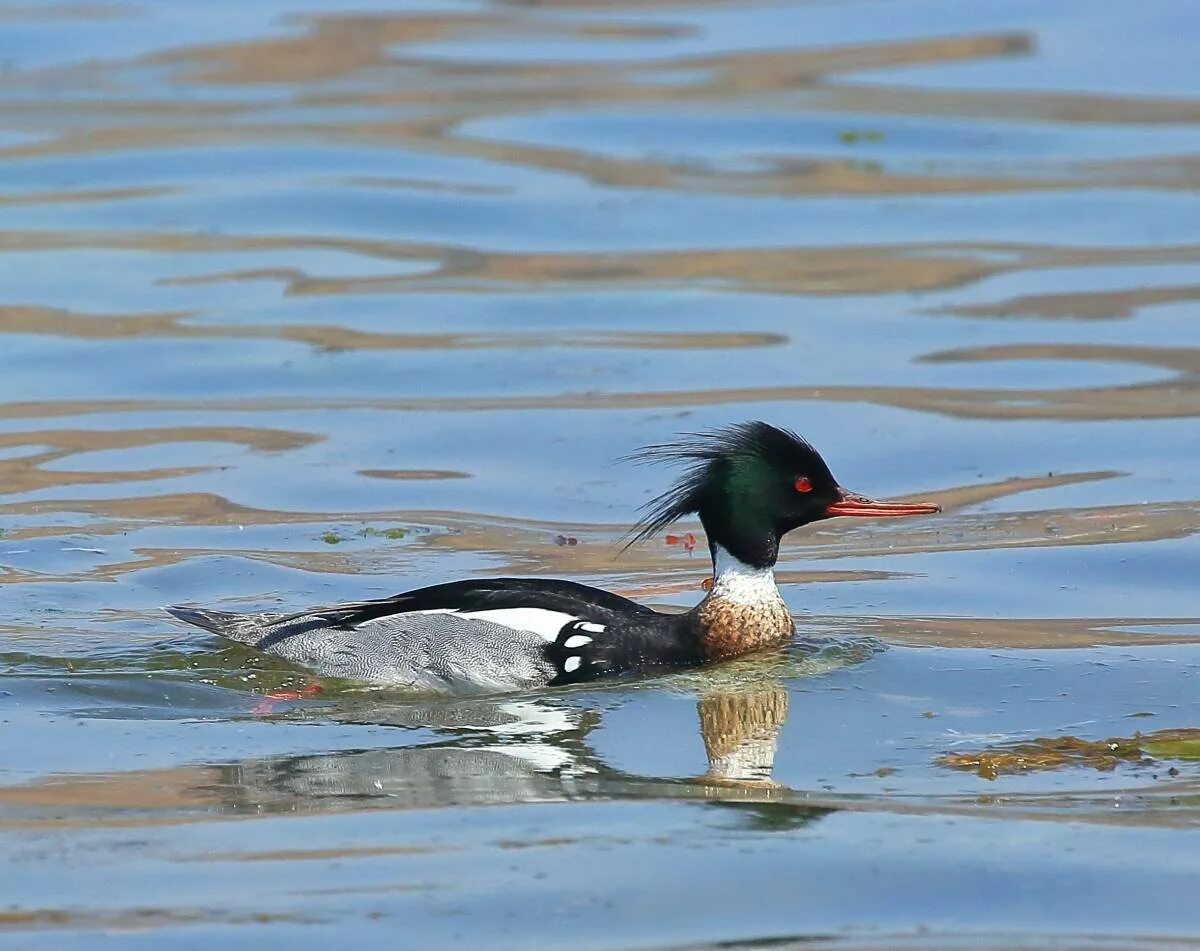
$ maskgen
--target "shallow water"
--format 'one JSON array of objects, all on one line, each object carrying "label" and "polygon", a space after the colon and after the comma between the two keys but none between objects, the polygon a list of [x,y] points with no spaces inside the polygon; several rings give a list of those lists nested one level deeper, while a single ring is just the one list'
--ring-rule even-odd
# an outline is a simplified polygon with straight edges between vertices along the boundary
[{"label": "shallow water", "polygon": [[[1200,943],[1200,759],[1199,728],[1200,417],[1200,103],[1194,3],[1070,2],[405,2],[354,14],[333,3],[0,4],[0,578],[6,610],[0,618],[0,945],[90,949],[104,936],[145,948],[264,940],[302,947],[401,938],[414,947],[670,948],[803,941],[814,947],[1155,947]],[[163,603],[299,607],[491,572],[573,577],[662,605],[695,602],[708,560],[661,539],[620,554],[619,538],[666,474],[611,462],[639,445],[751,417],[801,429],[848,486],[874,495],[936,498],[943,516],[895,523],[831,522],[787,540],[779,574],[802,635],[789,649],[701,672],[613,686],[467,701],[413,698],[333,684],[311,697],[304,674],[169,622]],[[1115,742],[1059,756],[1062,737]]]}]

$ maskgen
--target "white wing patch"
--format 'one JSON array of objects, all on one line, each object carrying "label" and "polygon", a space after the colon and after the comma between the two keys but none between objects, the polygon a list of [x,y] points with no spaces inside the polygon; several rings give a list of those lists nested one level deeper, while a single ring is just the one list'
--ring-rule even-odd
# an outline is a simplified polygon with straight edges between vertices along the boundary
[{"label": "white wing patch", "polygon": [[592,638],[585,635],[576,634],[569,637],[562,643],[565,648],[572,649],[584,646],[592,642]]},{"label": "white wing patch", "polygon": [[534,633],[549,643],[553,643],[564,625],[578,620],[575,616],[564,612],[538,608],[506,608],[468,612],[455,612],[461,617],[488,621],[515,629]]},{"label": "white wing patch", "polygon": [[579,628],[604,630],[603,625],[580,621],[575,615],[549,609],[531,608],[509,608],[466,611],[450,608],[431,609],[404,613],[416,615],[448,614],[467,619],[484,620],[521,631],[530,632],[550,643],[554,642],[564,625],[573,622],[579,622]]},{"label": "white wing patch", "polygon": [[572,656],[565,659],[563,665],[563,669],[568,673],[573,672],[579,668],[582,662],[582,658],[579,656]]}]

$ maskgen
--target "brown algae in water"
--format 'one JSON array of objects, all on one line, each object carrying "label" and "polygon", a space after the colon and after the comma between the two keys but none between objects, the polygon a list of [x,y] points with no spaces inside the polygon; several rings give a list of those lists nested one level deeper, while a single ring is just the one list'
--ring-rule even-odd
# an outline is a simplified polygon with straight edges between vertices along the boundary
[{"label": "brown algae in water", "polygon": [[1088,740],[1072,736],[1054,737],[1041,737],[1031,740],[1000,745],[977,751],[942,754],[934,760],[936,764],[947,768],[974,772],[982,778],[992,780],[1000,776],[1068,767],[1081,766],[1101,771],[1111,771],[1121,763],[1139,763],[1162,759],[1200,760],[1200,728],[1183,728],[1097,740]]}]

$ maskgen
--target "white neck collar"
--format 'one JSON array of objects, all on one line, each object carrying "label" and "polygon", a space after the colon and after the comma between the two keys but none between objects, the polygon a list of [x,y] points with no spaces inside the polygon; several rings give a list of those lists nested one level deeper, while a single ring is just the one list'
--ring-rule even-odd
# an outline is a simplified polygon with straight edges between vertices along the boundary
[{"label": "white neck collar", "polygon": [[718,544],[713,544],[713,557],[714,581],[710,597],[746,604],[756,604],[764,602],[781,600],[772,567],[756,568],[741,561]]}]

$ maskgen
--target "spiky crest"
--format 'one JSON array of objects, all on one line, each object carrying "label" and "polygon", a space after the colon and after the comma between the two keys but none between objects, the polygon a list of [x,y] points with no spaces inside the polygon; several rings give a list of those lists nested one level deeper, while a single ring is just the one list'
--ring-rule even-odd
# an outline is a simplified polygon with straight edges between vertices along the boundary
[{"label": "spiky crest", "polygon": [[641,507],[642,516],[628,534],[628,547],[646,539],[684,516],[700,511],[708,491],[718,482],[733,482],[743,474],[764,466],[786,471],[806,472],[815,476],[820,475],[832,481],[832,475],[814,448],[798,434],[760,421],[751,421],[731,425],[707,432],[682,434],[682,438],[675,442],[645,446],[629,455],[628,459],[638,464],[687,463],[688,467],[674,485]]}]

